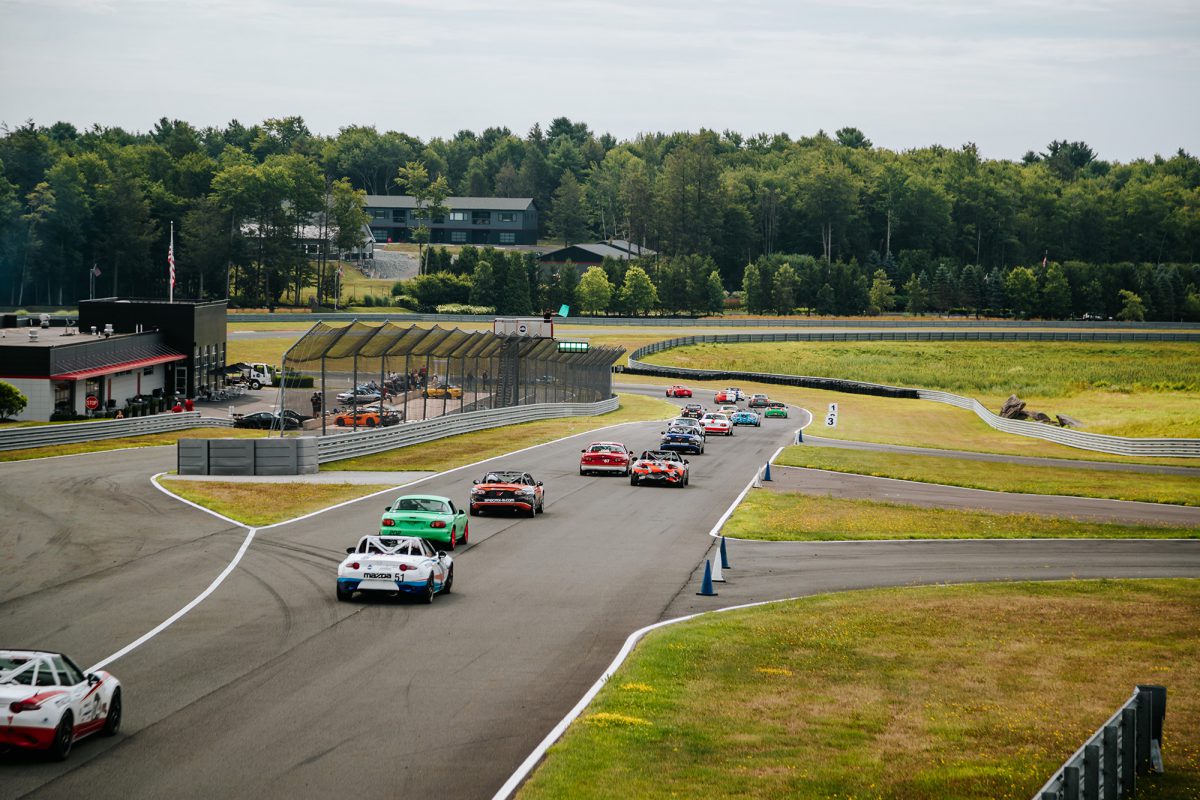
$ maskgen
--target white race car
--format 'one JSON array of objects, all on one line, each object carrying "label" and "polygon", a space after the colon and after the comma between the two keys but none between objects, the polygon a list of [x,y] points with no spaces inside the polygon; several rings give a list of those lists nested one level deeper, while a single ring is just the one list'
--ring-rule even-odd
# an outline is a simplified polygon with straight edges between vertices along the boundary
[{"label": "white race car", "polygon": [[443,551],[437,551],[428,540],[411,536],[382,536],[368,535],[361,538],[356,546],[347,548],[348,557],[341,562],[338,571],[336,594],[338,601],[349,601],[356,592],[377,592],[415,594],[426,603],[432,603],[436,593],[450,593],[454,578],[453,558]]},{"label": "white race car", "polygon": [[47,751],[55,760],[66,760],[75,742],[96,732],[109,737],[118,733],[122,717],[122,691],[119,681],[108,672],[100,670],[86,675],[67,657],[59,653],[25,650],[0,650],[0,746]]},{"label": "white race car", "polygon": [[722,413],[707,413],[701,418],[700,422],[706,434],[716,434],[729,436],[733,435],[733,427],[728,416]]}]

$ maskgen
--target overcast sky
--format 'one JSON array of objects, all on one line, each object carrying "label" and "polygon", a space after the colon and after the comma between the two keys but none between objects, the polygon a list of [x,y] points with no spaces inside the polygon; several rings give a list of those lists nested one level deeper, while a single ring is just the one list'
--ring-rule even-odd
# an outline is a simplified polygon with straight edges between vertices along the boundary
[{"label": "overcast sky", "polygon": [[1014,159],[1055,139],[1085,140],[1105,159],[1126,161],[1179,149],[1200,153],[1200,0],[1056,0],[830,0],[823,2],[776,0],[506,0],[0,0],[0,122],[72,122],[148,130],[161,115],[202,126],[300,114],[314,132],[332,134],[346,124],[370,124],[427,138],[503,124],[522,136],[532,124],[564,115],[625,140],[643,131],[718,130],[784,132],[795,137],[857,126],[877,145],[894,149],[975,141],[986,157]]}]

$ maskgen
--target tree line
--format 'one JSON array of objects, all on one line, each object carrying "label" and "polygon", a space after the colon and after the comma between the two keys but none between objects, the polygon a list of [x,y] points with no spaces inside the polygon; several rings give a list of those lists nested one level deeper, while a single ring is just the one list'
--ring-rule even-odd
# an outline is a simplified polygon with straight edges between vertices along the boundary
[{"label": "tree line", "polygon": [[[623,142],[562,116],[521,136],[502,126],[427,140],[355,124],[331,136],[314,135],[299,117],[204,128],[164,118],[145,134],[97,126],[82,131],[67,123],[0,129],[0,299],[12,304],[67,303],[88,292],[88,270],[96,267],[98,293],[164,293],[168,221],[177,223],[176,256],[186,295],[243,297],[249,302],[294,302],[306,285],[330,292],[333,274],[322,254],[303,256],[301,226],[316,217],[333,256],[357,234],[363,194],[397,194],[419,185],[431,188],[435,206],[447,195],[531,197],[539,204],[542,234],[566,243],[619,237],[655,249],[670,263],[691,256],[711,260],[725,292],[746,292],[745,306],[783,308],[790,292],[794,308],[873,309],[870,294],[880,270],[892,286],[894,301],[934,311],[976,307],[1030,315],[1067,307],[1044,299],[1050,265],[1057,265],[1071,292],[1071,313],[1120,313],[1125,291],[1139,295],[1148,316],[1184,315],[1200,254],[1200,160],[1185,151],[1122,163],[1102,160],[1085,142],[1055,141],[1018,161],[984,159],[973,144],[952,148],[935,145],[898,152],[876,147],[855,127],[803,137],[711,131],[644,134]],[[644,263],[641,267],[657,288],[659,308],[704,309],[695,291],[674,300],[675,285]],[[1034,274],[1039,300],[1027,302],[1022,271],[1009,287],[1008,276],[1019,268]],[[757,300],[768,272],[774,300],[764,305]],[[611,289],[620,298],[625,274]]]}]

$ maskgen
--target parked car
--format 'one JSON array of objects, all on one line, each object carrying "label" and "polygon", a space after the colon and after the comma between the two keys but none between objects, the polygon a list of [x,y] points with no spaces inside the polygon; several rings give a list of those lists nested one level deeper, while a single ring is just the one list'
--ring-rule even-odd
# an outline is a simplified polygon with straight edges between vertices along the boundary
[{"label": "parked car", "polygon": [[381,413],[376,409],[365,409],[352,413],[347,412],[338,414],[334,417],[334,425],[341,427],[386,427],[400,424],[400,417],[397,413],[390,411],[385,411]]},{"label": "parked car", "polygon": [[378,390],[362,387],[358,387],[348,391],[342,392],[337,395],[337,400],[342,403],[361,405],[380,402],[382,395]]},{"label": "parked car", "polygon": [[263,411],[234,417],[233,427],[238,428],[273,430],[291,430],[300,428],[303,424],[295,417],[286,415],[280,416],[271,412]]},{"label": "parked car", "polygon": [[458,399],[462,397],[463,393],[462,388],[458,386],[445,383],[441,383],[428,387],[425,391],[425,397],[430,398],[445,398]]}]

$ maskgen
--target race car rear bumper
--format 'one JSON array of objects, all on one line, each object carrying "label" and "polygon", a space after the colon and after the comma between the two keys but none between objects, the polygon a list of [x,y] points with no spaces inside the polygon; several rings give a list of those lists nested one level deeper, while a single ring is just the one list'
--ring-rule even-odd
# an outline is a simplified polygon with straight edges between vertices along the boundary
[{"label": "race car rear bumper", "polygon": [[627,465],[609,465],[581,464],[581,469],[585,471],[600,472],[611,472],[624,474],[629,469]]},{"label": "race car rear bumper", "polygon": [[[386,592],[396,592],[408,594],[420,593],[426,591],[427,581],[427,575],[424,579],[400,582],[375,580],[365,581],[359,579],[337,578],[338,589],[343,592],[365,591]],[[435,583],[435,590],[440,590],[440,585]]]},{"label": "race car rear bumper", "polygon": [[2,725],[0,729],[0,746],[7,746],[34,749],[46,749],[50,747],[54,738],[55,729],[51,727],[44,728],[27,726]]},{"label": "race car rear bumper", "polygon": [[476,511],[487,509],[518,510],[529,511],[535,506],[533,501],[504,500],[500,502],[474,502],[470,503],[471,510]]}]

